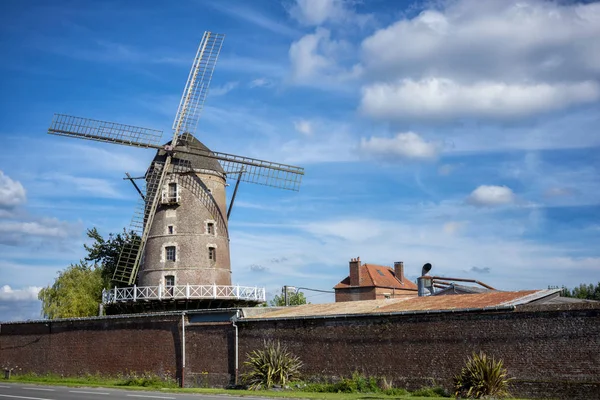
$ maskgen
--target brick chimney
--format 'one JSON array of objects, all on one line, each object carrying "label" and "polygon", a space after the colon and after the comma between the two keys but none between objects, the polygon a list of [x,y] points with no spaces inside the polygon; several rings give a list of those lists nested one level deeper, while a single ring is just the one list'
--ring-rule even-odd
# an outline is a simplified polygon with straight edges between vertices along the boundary
[{"label": "brick chimney", "polygon": [[359,279],[360,257],[358,257],[350,260],[349,264],[350,274],[350,286],[359,286]]},{"label": "brick chimney", "polygon": [[394,270],[396,278],[402,283],[403,283],[404,279],[404,266],[402,261],[398,261],[400,262],[394,262]]}]

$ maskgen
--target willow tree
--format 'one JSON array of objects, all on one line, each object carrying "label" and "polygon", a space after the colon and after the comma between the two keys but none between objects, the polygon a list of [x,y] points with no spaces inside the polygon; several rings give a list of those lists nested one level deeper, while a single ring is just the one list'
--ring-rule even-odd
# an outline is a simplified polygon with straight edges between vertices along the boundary
[{"label": "willow tree", "polygon": [[88,256],[77,264],[72,264],[67,268],[59,273],[53,284],[41,290],[38,296],[42,303],[42,313],[45,318],[67,318],[93,316],[98,315],[98,309],[102,294],[102,289],[112,287],[111,279],[119,259],[121,248],[125,245],[130,245],[136,237],[134,233],[125,231],[118,234],[109,234],[106,240],[99,234],[95,227],[87,230],[87,236],[92,241],[84,246]]},{"label": "willow tree", "polygon": [[59,273],[52,286],[45,287],[39,292],[38,297],[42,304],[42,313],[44,317],[49,319],[82,317],[98,315],[98,309],[102,294],[103,285],[102,272],[101,268],[94,264],[90,265],[82,261],[78,264],[72,264],[67,268]]}]

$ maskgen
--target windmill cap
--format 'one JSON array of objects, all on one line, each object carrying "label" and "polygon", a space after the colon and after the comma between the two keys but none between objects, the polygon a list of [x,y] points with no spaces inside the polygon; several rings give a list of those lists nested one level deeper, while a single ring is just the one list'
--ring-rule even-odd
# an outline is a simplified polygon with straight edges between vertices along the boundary
[{"label": "windmill cap", "polygon": [[[201,154],[177,153],[176,150],[179,148],[185,148],[189,149],[192,148],[200,150],[200,153],[205,152],[213,153],[212,151],[192,135],[188,134],[185,139],[180,138],[175,149],[175,154],[174,158],[182,160],[188,160],[191,164],[192,168],[199,170],[209,170],[224,174],[224,170],[220,163],[216,159],[205,156]],[[162,149],[157,151],[157,155],[155,156],[154,161],[165,161],[167,153]],[[172,143],[170,141],[164,145],[168,146]]]}]

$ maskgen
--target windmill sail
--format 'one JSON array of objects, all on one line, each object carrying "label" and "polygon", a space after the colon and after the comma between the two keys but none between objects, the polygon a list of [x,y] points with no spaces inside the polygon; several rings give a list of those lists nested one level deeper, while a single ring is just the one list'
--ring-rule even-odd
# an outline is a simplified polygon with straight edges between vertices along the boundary
[{"label": "windmill sail", "polygon": [[207,96],[210,83],[222,45],[224,39],[224,35],[206,31],[204,34],[193,63],[178,109],[173,125],[173,130],[175,134],[184,135],[195,133],[203,106]]},{"label": "windmill sail", "polygon": [[146,178],[146,182],[144,198],[138,201],[134,214],[130,223],[129,230],[132,234],[132,241],[123,245],[113,277],[113,281],[130,285],[134,283],[141,259],[143,239],[147,238],[145,226],[149,228],[148,221],[151,220],[151,205],[155,202],[161,186],[161,178],[165,170],[164,165],[156,162],[149,169]]},{"label": "windmill sail", "polygon": [[[185,135],[194,134],[208,92],[208,88],[221,47],[224,35],[205,32],[201,42],[187,81],[173,126],[173,138],[171,142],[171,147],[176,148],[180,137],[186,139]],[[147,186],[146,200],[144,205],[142,234],[140,235],[139,246],[124,246],[121,252],[118,268],[113,276],[113,280],[132,285],[135,281],[141,260],[159,201],[157,192],[161,190],[172,164],[173,158],[172,154],[168,153],[164,163],[160,169],[160,173],[151,171],[150,181],[147,177]],[[140,219],[140,211],[139,207],[132,221],[132,229],[139,229]],[[160,165],[154,162],[155,166]]]},{"label": "windmill sail", "polygon": [[128,125],[105,121],[78,117],[61,114],[55,114],[52,123],[48,130],[49,134],[79,138],[126,145],[131,146],[147,148],[160,148],[160,144],[162,135],[162,131]]}]

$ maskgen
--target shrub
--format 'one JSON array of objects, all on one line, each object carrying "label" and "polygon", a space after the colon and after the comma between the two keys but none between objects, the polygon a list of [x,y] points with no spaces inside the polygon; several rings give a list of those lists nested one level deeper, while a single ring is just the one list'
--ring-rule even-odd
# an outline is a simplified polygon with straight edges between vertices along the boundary
[{"label": "shrub", "polygon": [[177,382],[171,378],[167,377],[163,377],[150,373],[144,373],[140,374],[133,372],[122,377],[116,384],[118,386],[132,386],[141,387],[164,388],[173,388],[178,387]]},{"label": "shrub", "polygon": [[467,360],[465,367],[463,367],[459,375],[454,378],[454,387],[456,397],[481,398],[485,396],[504,397],[510,396],[507,389],[510,378],[507,378],[507,372],[503,365],[502,360],[497,361],[492,357],[488,357],[485,353],[481,352],[478,354],[474,353]]},{"label": "shrub", "polygon": [[442,387],[438,386],[433,386],[435,387],[425,387],[412,392],[411,394],[412,396],[425,397],[449,397],[449,395],[446,390]]},{"label": "shrub", "polygon": [[275,385],[285,385],[290,382],[298,379],[300,370],[302,363],[298,357],[288,352],[287,348],[278,342],[264,342],[264,349],[254,351],[247,355],[248,359],[243,364],[250,368],[250,372],[244,375],[244,379],[250,390],[267,389],[271,388]]},{"label": "shrub", "polygon": [[392,396],[407,396],[410,394],[409,393],[406,389],[402,388],[387,388],[389,389],[384,389],[383,392],[385,395]]}]

